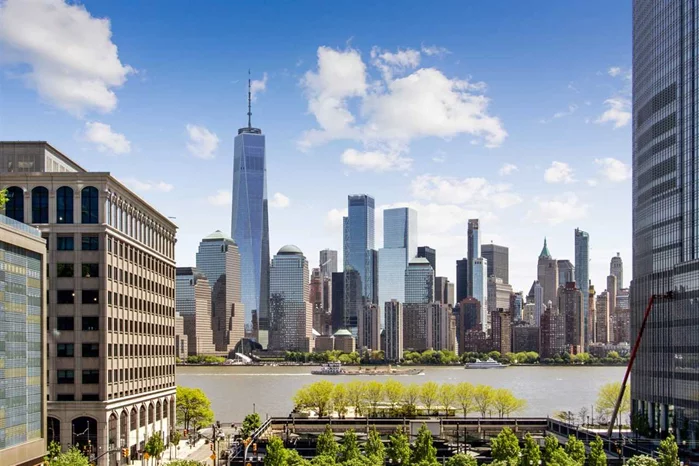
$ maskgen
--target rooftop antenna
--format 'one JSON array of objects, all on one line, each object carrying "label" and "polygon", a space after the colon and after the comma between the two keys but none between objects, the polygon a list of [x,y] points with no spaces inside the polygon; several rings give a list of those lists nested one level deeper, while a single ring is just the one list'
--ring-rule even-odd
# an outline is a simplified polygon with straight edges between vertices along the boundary
[{"label": "rooftop antenna", "polygon": [[251,87],[250,68],[248,71],[249,78],[248,81],[248,114],[247,112],[248,118],[248,128],[251,128],[251,114],[252,116],[251,109]]}]

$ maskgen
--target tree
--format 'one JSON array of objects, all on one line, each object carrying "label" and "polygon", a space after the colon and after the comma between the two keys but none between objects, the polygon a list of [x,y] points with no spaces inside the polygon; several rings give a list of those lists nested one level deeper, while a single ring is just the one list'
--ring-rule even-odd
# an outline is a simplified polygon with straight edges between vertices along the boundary
[{"label": "tree", "polygon": [[492,387],[485,385],[477,385],[474,389],[474,402],[477,409],[480,413],[481,417],[485,417],[488,412],[492,407],[493,395],[493,391]]},{"label": "tree", "polygon": [[643,455],[637,455],[629,459],[626,463],[627,466],[658,466],[658,462],[653,458],[649,456]]},{"label": "tree", "polygon": [[143,449],[144,452],[149,454],[152,457],[156,459],[156,463],[158,462],[160,457],[165,450],[165,444],[160,432],[155,432],[148,440],[145,445]]},{"label": "tree", "polygon": [[367,441],[364,448],[367,459],[370,459],[372,464],[381,465],[385,464],[385,448],[378,432],[377,431],[375,426],[372,427],[369,432]]},{"label": "tree", "polygon": [[492,454],[492,458],[495,460],[499,460],[512,463],[518,460],[520,453],[520,449],[518,440],[514,433],[509,428],[505,427],[495,438],[491,440]]},{"label": "tree", "polygon": [[173,430],[170,435],[170,443],[175,446],[177,446],[181,440],[182,438],[182,434],[181,432],[177,430]]},{"label": "tree", "polygon": [[384,396],[384,391],[383,384],[378,381],[369,381],[365,386],[367,400],[370,405],[372,409],[372,413],[375,417],[377,415],[377,411],[378,405],[383,400]]},{"label": "tree", "polygon": [[339,418],[343,418],[345,416],[348,406],[348,396],[346,387],[342,384],[338,384],[334,386],[332,394],[332,402],[334,409],[337,413]]},{"label": "tree", "polygon": [[258,413],[252,413],[245,416],[241,428],[241,435],[244,439],[247,438],[261,426],[261,419]]},{"label": "tree", "polygon": [[335,466],[336,463],[334,458],[332,458],[326,455],[323,455],[319,456],[315,456],[311,461],[311,465],[316,466]]},{"label": "tree", "polygon": [[437,399],[439,391],[439,385],[432,381],[423,384],[420,388],[420,399],[422,403],[427,410],[428,416],[431,412],[431,409]]},{"label": "tree", "polygon": [[4,207],[5,205],[8,201],[7,189],[4,189],[0,190],[0,212],[4,212]]},{"label": "tree", "polygon": [[339,462],[344,463],[348,461],[360,458],[361,454],[359,448],[355,431],[352,429],[348,429],[345,433],[343,437],[339,452]]},{"label": "tree", "polygon": [[556,437],[551,434],[547,434],[545,438],[544,443],[544,447],[541,453],[541,459],[544,466],[554,465],[554,459],[556,455],[556,452],[560,449],[560,445]]},{"label": "tree", "polygon": [[[604,385],[599,389],[596,404],[596,409],[601,418],[609,418],[612,413],[621,389],[621,382],[612,382]],[[630,386],[627,384],[618,413],[620,419],[622,414],[630,415]]]},{"label": "tree", "polygon": [[538,465],[541,458],[541,453],[540,448],[536,441],[533,438],[530,433],[527,433],[524,438],[523,446],[522,451],[522,455],[520,459],[520,466],[527,466]]},{"label": "tree", "polygon": [[61,445],[61,444],[55,441],[51,441],[48,446],[47,450],[47,454],[44,458],[45,462],[49,462],[54,458],[60,455],[62,450]]},{"label": "tree", "polygon": [[581,466],[585,464],[586,451],[584,443],[573,435],[570,435],[567,443],[565,447],[565,451],[572,461]]},{"label": "tree", "polygon": [[287,450],[286,453],[285,464],[288,466],[310,466],[310,461],[306,460],[299,454],[297,450]]},{"label": "tree", "polygon": [[658,450],[659,459],[658,460],[658,464],[661,466],[679,466],[680,464],[678,453],[678,446],[673,435],[671,433],[668,437],[661,441]]},{"label": "tree", "polygon": [[408,411],[412,414],[416,412],[416,406],[420,396],[420,386],[414,383],[410,383],[406,388],[403,395],[403,401]]},{"label": "tree", "polygon": [[362,381],[354,380],[346,384],[348,400],[350,406],[354,407],[355,416],[359,416],[362,415],[364,407],[366,406],[365,389],[365,385]]},{"label": "tree", "polygon": [[204,464],[198,461],[192,460],[180,459],[176,459],[178,460],[174,460],[167,462],[168,466],[204,466]]},{"label": "tree", "polygon": [[463,416],[467,417],[468,413],[472,410],[474,402],[474,389],[473,385],[467,382],[461,382],[456,385],[455,390],[456,402],[460,408],[463,412]]},{"label": "tree", "polygon": [[473,456],[466,454],[459,453],[453,456],[448,460],[446,462],[446,466],[477,466],[477,461]]},{"label": "tree", "polygon": [[394,434],[389,437],[389,445],[387,451],[387,457],[392,464],[397,464],[408,465],[410,461],[411,451],[409,441],[407,435],[399,428],[397,428]]},{"label": "tree", "polygon": [[326,424],[324,432],[318,436],[316,444],[316,456],[327,456],[333,459],[334,462],[339,452],[339,447],[337,443],[333,432],[329,424]]},{"label": "tree", "polygon": [[184,426],[188,431],[190,427],[196,430],[196,427],[212,423],[214,419],[214,415],[210,405],[210,401],[201,389],[178,386],[176,390],[177,401],[176,406],[177,423]]},{"label": "tree", "polygon": [[391,406],[391,408],[394,412],[396,410],[397,406],[403,398],[405,389],[404,385],[400,382],[393,379],[389,379],[384,385],[384,391],[387,399]]},{"label": "tree", "polygon": [[508,416],[514,412],[522,410],[526,404],[526,401],[515,397],[510,390],[502,388],[492,390],[492,403],[493,409],[497,412],[499,417],[503,417]]},{"label": "tree", "polygon": [[269,439],[266,449],[266,455],[264,459],[264,466],[286,466],[287,451],[284,446],[283,441],[278,437],[274,436]]},{"label": "tree", "polygon": [[606,455],[604,451],[603,442],[598,435],[594,440],[589,443],[590,451],[587,464],[590,466],[607,466],[607,459]]},{"label": "tree", "polygon": [[73,447],[66,452],[59,454],[53,458],[48,462],[49,466],[90,466],[89,459],[81,453],[77,447]]},{"label": "tree", "polygon": [[456,397],[455,387],[451,384],[444,383],[440,387],[438,396],[440,402],[445,410],[445,413],[448,418],[449,415],[449,410],[453,407]]},{"label": "tree", "polygon": [[332,402],[332,398],[334,387],[333,383],[325,380],[322,380],[303,387],[294,394],[294,402],[297,406],[310,409],[316,413],[318,417],[323,417],[329,414]]},{"label": "tree", "polygon": [[425,424],[423,423],[418,432],[410,459],[411,463],[415,465],[419,463],[426,464],[437,464],[436,455],[436,449],[433,445],[432,434]]}]

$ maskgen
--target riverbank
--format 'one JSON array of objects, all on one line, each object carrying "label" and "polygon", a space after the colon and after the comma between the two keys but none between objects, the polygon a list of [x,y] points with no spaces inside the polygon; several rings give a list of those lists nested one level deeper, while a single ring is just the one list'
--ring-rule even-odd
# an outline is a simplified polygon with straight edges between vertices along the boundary
[{"label": "riverbank", "polygon": [[[320,367],[320,363],[309,362],[305,363],[287,361],[279,362],[254,362],[242,364],[208,363],[177,363],[176,366],[181,367],[210,367],[214,366],[237,367]],[[589,363],[585,364],[579,363],[572,364],[554,363],[538,363],[516,364],[509,364],[508,367],[584,367],[588,368],[611,367],[626,367],[628,362],[614,363]],[[393,365],[393,367],[411,368],[414,367],[463,367],[463,363],[455,364],[413,364]],[[388,363],[373,363],[357,364],[349,363],[342,366],[355,367],[382,367],[391,365]]]}]

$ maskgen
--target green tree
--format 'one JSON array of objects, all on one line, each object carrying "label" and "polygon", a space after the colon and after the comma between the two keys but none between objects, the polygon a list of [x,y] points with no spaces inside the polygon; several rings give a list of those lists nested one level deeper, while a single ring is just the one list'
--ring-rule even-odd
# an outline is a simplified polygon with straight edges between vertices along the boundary
[{"label": "green tree", "polygon": [[453,456],[446,461],[446,466],[477,466],[477,461],[473,456],[466,454],[459,453]]},{"label": "green tree", "polygon": [[316,413],[318,417],[324,417],[328,415],[331,408],[334,387],[333,383],[326,380],[322,380],[303,387],[294,394],[294,402],[297,406],[310,409]]},{"label": "green tree", "polygon": [[61,453],[53,458],[48,462],[49,466],[90,466],[89,459],[81,453],[77,447],[73,447],[65,453]]},{"label": "green tree", "polygon": [[394,379],[390,379],[385,382],[384,387],[384,392],[387,400],[391,406],[391,410],[395,411],[398,405],[403,398],[405,389],[404,385],[400,382]]},{"label": "green tree", "polygon": [[202,390],[198,388],[192,388],[177,386],[176,393],[177,400],[176,407],[177,424],[185,426],[183,427],[188,430],[191,428],[195,430],[200,426],[212,423],[214,419],[214,414],[211,408],[210,400],[206,396]]},{"label": "green tree", "polygon": [[473,397],[475,405],[477,409],[480,413],[481,417],[485,417],[487,413],[491,410],[493,401],[493,391],[492,387],[485,385],[480,385],[480,384],[474,387],[474,393]]},{"label": "green tree", "polygon": [[590,466],[607,466],[607,459],[605,451],[604,452],[603,442],[599,436],[598,436],[589,444],[590,448],[587,465]]},{"label": "green tree", "polygon": [[177,430],[173,430],[170,435],[170,442],[173,446],[177,446],[181,440],[182,438],[182,434],[181,432]]},{"label": "green tree", "polygon": [[319,456],[315,456],[311,461],[311,465],[316,466],[335,466],[336,463],[334,458],[332,458],[326,455],[323,455]]},{"label": "green tree", "polygon": [[375,426],[372,427],[369,432],[367,441],[364,448],[366,456],[372,464],[379,465],[383,465],[385,462],[385,448],[378,432],[377,431]]},{"label": "green tree", "polygon": [[468,413],[473,409],[474,403],[474,389],[473,385],[467,382],[461,382],[456,385],[455,390],[456,402],[460,408],[463,412],[463,416],[467,417]]},{"label": "green tree", "polygon": [[285,463],[288,466],[310,466],[310,462],[302,457],[297,450],[287,450],[286,454]]},{"label": "green tree", "polygon": [[420,397],[420,386],[414,383],[410,383],[405,389],[403,396],[403,402],[410,414],[414,414],[416,411],[416,406],[418,401]]},{"label": "green tree", "polygon": [[168,466],[204,466],[204,464],[198,461],[192,460],[180,459],[175,460],[167,462]]},{"label": "green tree", "polygon": [[5,205],[8,201],[7,189],[4,189],[0,190],[0,212],[4,212],[4,207]]},{"label": "green tree", "polygon": [[436,455],[436,449],[433,444],[432,434],[425,424],[423,423],[418,432],[412,452],[410,460],[414,465],[421,464],[437,464]]},{"label": "green tree", "polygon": [[671,433],[668,437],[661,441],[658,450],[658,456],[659,454],[658,463],[661,466],[679,466],[680,464],[678,453],[678,446],[673,435]]},{"label": "green tree", "polygon": [[499,417],[504,417],[521,410],[525,407],[527,401],[516,398],[510,390],[502,388],[492,389],[492,407],[497,413]]},{"label": "green tree", "polygon": [[565,451],[571,460],[580,466],[583,466],[585,462],[586,452],[585,446],[583,442],[575,437],[574,435],[570,435],[567,443],[565,447]]},{"label": "green tree", "polygon": [[339,383],[335,385],[332,394],[332,402],[334,410],[335,410],[340,418],[343,418],[345,415],[348,407],[349,401],[348,396],[347,389],[344,384]]},{"label": "green tree", "polygon": [[399,428],[397,428],[394,434],[389,437],[389,445],[387,449],[387,457],[392,464],[396,464],[409,465],[411,453],[410,444],[407,435]]},{"label": "green tree", "polygon": [[274,436],[269,439],[266,449],[266,455],[264,459],[264,466],[285,466],[288,453],[282,441],[279,437]]},{"label": "green tree", "polygon": [[439,392],[439,385],[433,381],[429,381],[421,385],[420,390],[420,399],[422,403],[426,409],[428,416],[432,411],[432,407],[437,400]]},{"label": "green tree", "polygon": [[258,413],[252,413],[245,416],[241,428],[241,435],[243,438],[247,438],[261,426],[261,419]]},{"label": "green tree", "polygon": [[495,460],[499,460],[508,462],[512,464],[519,460],[520,449],[518,440],[514,433],[509,428],[505,427],[496,437],[491,440],[492,454],[492,458]]},{"label": "green tree", "polygon": [[[612,382],[604,385],[599,389],[596,404],[596,410],[601,418],[608,419],[612,413],[621,389],[621,382]],[[631,405],[630,400],[630,386],[627,384],[618,413],[619,419],[623,415],[630,416],[630,409]]]},{"label": "green tree", "polygon": [[377,415],[377,411],[378,405],[384,398],[384,391],[383,384],[378,381],[370,381],[365,385],[366,393],[366,398],[372,409],[372,413],[375,417]]},{"label": "green tree", "polygon": [[350,406],[354,407],[355,416],[361,416],[363,412],[366,405],[365,384],[357,379],[346,384],[348,399]]},{"label": "green tree", "polygon": [[551,434],[547,434],[545,438],[544,443],[544,447],[541,453],[541,459],[544,466],[554,465],[554,460],[556,453],[560,448],[559,442],[555,436]]},{"label": "green tree", "polygon": [[47,450],[47,454],[44,458],[45,462],[49,462],[54,458],[60,455],[62,450],[60,443],[53,441],[51,441],[48,446]]},{"label": "green tree", "polygon": [[333,432],[329,424],[326,424],[324,432],[318,436],[316,446],[316,456],[326,456],[332,458],[334,462],[337,457],[339,451],[339,447],[337,443]]},{"label": "green tree", "polygon": [[454,405],[456,398],[456,393],[454,385],[445,383],[440,386],[438,397],[441,404],[445,411],[446,416],[449,417],[449,411]]},{"label": "green tree", "polygon": [[160,457],[165,450],[165,443],[159,431],[151,435],[150,437],[144,446],[143,451],[148,454],[156,460],[156,464],[159,461]]},{"label": "green tree", "polygon": [[521,451],[522,455],[520,459],[520,466],[527,466],[538,465],[541,458],[541,453],[540,448],[538,444],[533,438],[530,433],[527,433],[524,438],[523,447]]},{"label": "green tree", "polygon": [[339,452],[339,462],[344,463],[348,461],[360,458],[361,454],[358,444],[357,439],[356,432],[352,429],[348,429],[345,433],[343,437]]},{"label": "green tree", "polygon": [[658,462],[653,458],[649,456],[643,455],[636,455],[629,459],[626,463],[627,466],[658,466]]}]

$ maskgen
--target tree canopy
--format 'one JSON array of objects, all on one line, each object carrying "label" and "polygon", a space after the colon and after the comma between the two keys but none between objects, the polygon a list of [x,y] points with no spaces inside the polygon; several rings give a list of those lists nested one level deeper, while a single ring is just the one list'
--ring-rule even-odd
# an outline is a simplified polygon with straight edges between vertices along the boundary
[{"label": "tree canopy", "polygon": [[674,437],[671,433],[667,438],[661,441],[658,450],[659,458],[657,463],[661,466],[679,466],[680,464],[678,453],[678,446]]},{"label": "tree canopy", "polygon": [[77,447],[73,447],[66,452],[58,454],[49,460],[48,465],[51,466],[90,466],[89,459],[81,453]]},{"label": "tree canopy", "polygon": [[261,419],[258,413],[252,413],[245,416],[241,428],[241,435],[243,438],[247,438],[261,426]]},{"label": "tree canopy", "polygon": [[510,429],[506,427],[494,438],[491,440],[492,454],[492,458],[497,461],[498,460],[509,462],[517,461],[519,457],[520,453],[519,441],[515,435]]},{"label": "tree canopy", "polygon": [[185,429],[195,429],[201,426],[212,423],[214,419],[214,414],[211,408],[210,401],[201,389],[177,386],[176,393],[177,400],[176,409],[177,423],[184,426]]},{"label": "tree canopy", "polygon": [[[595,407],[599,415],[603,419],[609,419],[611,416],[618,397],[621,390],[621,382],[612,382],[604,385],[599,389]],[[630,416],[631,403],[630,400],[630,385],[627,384],[618,414],[619,418],[623,415]]]},{"label": "tree canopy", "polygon": [[437,464],[436,453],[436,449],[433,445],[432,434],[425,424],[423,423],[418,432],[410,459],[413,464]]}]

